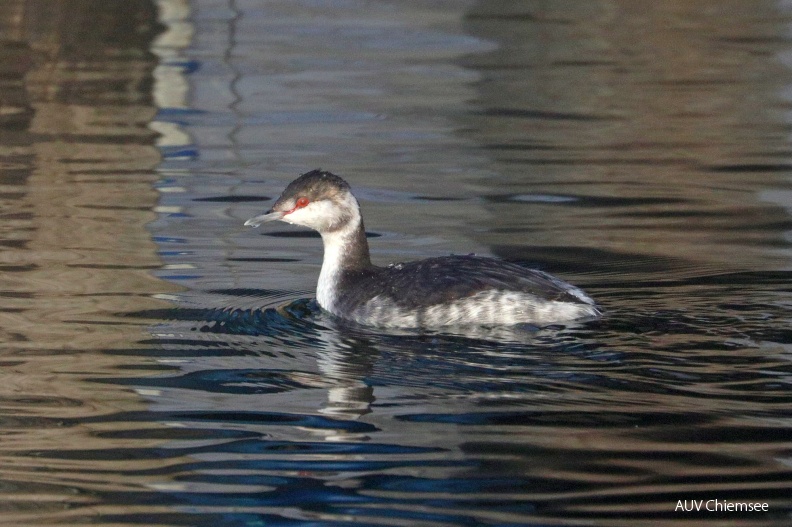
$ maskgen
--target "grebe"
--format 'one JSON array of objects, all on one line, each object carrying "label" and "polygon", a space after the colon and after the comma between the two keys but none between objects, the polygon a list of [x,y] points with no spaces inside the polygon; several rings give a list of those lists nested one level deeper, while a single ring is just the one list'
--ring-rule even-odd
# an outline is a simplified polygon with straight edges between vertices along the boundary
[{"label": "grebe", "polygon": [[359,206],[346,181],[330,172],[315,170],[302,175],[288,185],[269,211],[246,221],[244,225],[256,227],[263,223],[276,220],[312,228],[320,233],[324,247],[324,256],[317,287],[317,304],[333,315],[367,325],[390,327],[413,328],[465,325],[510,325],[526,323],[540,326],[598,316],[600,312],[592,299],[581,290],[549,274],[492,258],[473,256],[445,256],[381,267],[372,264]]}]

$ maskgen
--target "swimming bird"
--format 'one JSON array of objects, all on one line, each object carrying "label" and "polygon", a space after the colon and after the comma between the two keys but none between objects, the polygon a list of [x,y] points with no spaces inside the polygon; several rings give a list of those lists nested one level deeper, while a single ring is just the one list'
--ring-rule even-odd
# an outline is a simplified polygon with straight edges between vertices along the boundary
[{"label": "swimming bird", "polygon": [[450,326],[530,324],[540,326],[599,316],[600,312],[592,299],[581,290],[547,273],[490,257],[451,255],[382,266],[372,265],[359,204],[346,180],[327,171],[313,170],[302,175],[288,185],[268,212],[246,220],[245,225],[256,227],[264,223],[278,220],[315,229],[323,240],[324,254],[316,295],[319,306],[333,315],[365,325],[399,328],[428,328]]}]

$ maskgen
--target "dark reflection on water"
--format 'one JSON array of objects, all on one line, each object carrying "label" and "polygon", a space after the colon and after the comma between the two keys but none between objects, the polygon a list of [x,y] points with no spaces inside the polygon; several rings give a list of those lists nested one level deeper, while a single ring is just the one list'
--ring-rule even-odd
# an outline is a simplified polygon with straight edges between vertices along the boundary
[{"label": "dark reflection on water", "polygon": [[[11,525],[699,525],[788,525],[792,519],[790,267],[789,12],[776,2],[606,2],[554,3],[514,2],[433,3],[140,1],[125,2],[16,0],[1,3],[0,226],[0,366],[0,523]],[[362,201],[374,258],[378,263],[476,250],[548,270],[585,287],[605,308],[603,319],[562,327],[383,332],[341,322],[322,313],[312,299],[322,248],[315,234],[280,226],[251,232],[241,222],[264,209],[296,173],[320,166],[348,176]],[[680,499],[768,503],[768,512],[681,512]]]},{"label": "dark reflection on water", "polygon": [[[173,503],[200,508],[178,521],[204,523],[219,520],[211,512],[220,507],[255,508],[260,513],[227,516],[232,525],[281,517],[286,506],[299,508],[299,517],[342,523],[347,516],[374,523],[393,521],[464,524],[496,522],[526,523],[533,517],[601,522],[678,518],[667,506],[686,494],[692,499],[767,500],[783,511],[750,523],[782,522],[791,472],[778,458],[788,452],[788,429],[775,423],[792,401],[782,380],[791,373],[787,359],[736,339],[755,339],[764,322],[743,317],[676,312],[638,313],[618,312],[584,327],[536,331],[523,335],[523,342],[492,340],[486,335],[386,335],[361,328],[338,326],[304,300],[274,310],[171,310],[169,328],[181,336],[190,332],[222,338],[222,350],[200,349],[213,340],[162,338],[156,343],[159,356],[192,359],[177,372],[151,378],[101,379],[105,382],[161,391],[150,411],[109,416],[109,422],[159,422],[176,428],[165,449],[143,449],[36,452],[55,459],[174,459],[174,463],[127,471],[127,476],[158,476],[175,485],[164,494],[107,497],[132,503]],[[113,520],[145,523],[177,521],[170,512],[162,516],[121,515]],[[168,318],[168,312],[138,313],[141,317]]]}]

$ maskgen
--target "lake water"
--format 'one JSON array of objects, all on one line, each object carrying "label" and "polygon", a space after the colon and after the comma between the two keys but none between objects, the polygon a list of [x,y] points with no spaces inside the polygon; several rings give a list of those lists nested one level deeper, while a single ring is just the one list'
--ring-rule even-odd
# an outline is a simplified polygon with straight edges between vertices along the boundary
[{"label": "lake water", "polygon": [[[0,11],[0,525],[203,526],[546,526],[781,526],[792,521],[792,2],[722,0],[638,2],[255,0],[3,1]],[[552,272],[586,289],[606,311],[601,321],[537,330],[496,328],[454,333],[385,332],[339,325],[312,302],[323,249],[317,236],[284,224],[246,229],[243,220],[264,210],[294,176],[319,166],[348,178],[361,202],[375,262],[384,263],[454,253],[489,254]],[[727,511],[725,504],[765,504],[765,511]]]}]

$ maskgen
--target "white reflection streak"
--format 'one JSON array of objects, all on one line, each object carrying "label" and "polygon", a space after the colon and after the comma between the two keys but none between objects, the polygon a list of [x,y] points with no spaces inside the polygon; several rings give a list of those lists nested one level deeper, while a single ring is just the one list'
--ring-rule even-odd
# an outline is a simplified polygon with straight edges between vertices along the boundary
[{"label": "white reflection streak", "polygon": [[[160,60],[153,72],[154,81],[153,92],[154,103],[159,110],[182,110],[188,108],[189,84],[184,72],[185,59],[182,52],[192,43],[194,28],[189,19],[191,12],[189,0],[157,0],[158,21],[167,28],[155,40],[150,49]],[[148,127],[161,135],[156,143],[159,148],[192,145],[192,139],[177,123],[158,120],[153,120]]]}]

